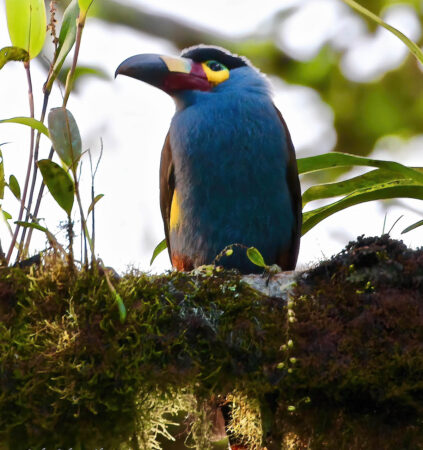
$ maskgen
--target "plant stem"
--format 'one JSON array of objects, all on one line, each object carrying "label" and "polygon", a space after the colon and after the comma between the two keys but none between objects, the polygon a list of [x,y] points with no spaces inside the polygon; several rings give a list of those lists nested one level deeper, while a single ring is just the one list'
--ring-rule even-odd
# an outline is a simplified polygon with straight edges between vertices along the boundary
[{"label": "plant stem", "polygon": [[[34,138],[35,134],[33,128],[31,128],[30,147],[27,170],[24,187],[23,193],[22,195],[20,209],[18,217],[18,221],[22,221],[23,214],[25,207],[26,197],[27,195],[34,155]],[[28,85],[28,93],[30,113],[30,117],[34,119],[34,101],[32,83],[30,68],[30,61],[24,62],[24,67],[26,72]],[[15,228],[11,243],[7,254],[6,259],[7,264],[9,264],[11,256],[13,252],[17,239],[20,228],[20,225],[17,224]]]},{"label": "plant stem", "polygon": [[75,72],[81,43],[82,33],[84,26],[85,22],[85,18],[79,18],[78,21],[74,55],[71,68],[67,76],[65,89],[65,93],[63,101],[63,107],[66,107],[73,85]]},{"label": "plant stem", "polygon": [[[73,81],[78,59],[81,42],[82,33],[85,23],[85,17],[83,17],[78,19],[77,31],[75,44],[75,48],[72,65],[67,77],[64,96],[62,106],[66,107],[73,85]],[[38,214],[45,186],[44,182],[42,182],[38,193],[36,204],[33,213],[33,217],[36,218]],[[49,82],[51,75],[50,71],[45,86],[45,94],[43,107],[47,108],[47,103],[51,88]],[[29,247],[32,234],[32,229],[29,229],[28,236],[25,246],[25,250],[27,251]],[[53,147],[52,147],[48,156],[49,161],[53,158],[54,152]],[[45,112],[43,108],[44,116],[42,114],[42,121],[44,120],[46,110]],[[33,184],[35,187],[35,182],[33,178]],[[78,186],[76,182],[74,186]],[[35,165],[36,161],[34,161]]]},{"label": "plant stem", "polygon": [[[76,172],[75,167],[72,168],[75,186],[75,193],[80,213],[81,218],[81,222],[83,229],[84,239],[88,240],[89,245],[92,258],[94,258],[94,251],[93,242],[90,236],[83,210],[82,203],[79,190],[79,183]],[[84,258],[85,264],[88,264],[88,258],[87,249],[85,245],[84,250]]]},{"label": "plant stem", "polygon": [[[33,173],[31,186],[30,193],[27,206],[27,212],[25,221],[29,221],[31,215],[30,213],[34,194],[38,171],[37,163],[38,159],[39,149],[41,133],[38,131],[35,146],[33,162]],[[32,228],[29,228],[28,235],[26,242],[25,241],[26,232],[27,228],[25,226],[22,233],[21,240],[19,248],[21,250],[23,246],[23,255],[26,255],[28,252],[33,230]],[[49,99],[50,91],[45,91],[42,110],[40,120],[43,124],[44,122],[46,113]],[[37,213],[32,216],[37,218]],[[19,258],[19,252],[18,254],[18,260]]]},{"label": "plant stem", "polygon": [[[46,183],[42,182],[39,191],[33,215],[34,218],[36,218],[38,214],[41,202],[43,195],[45,184]],[[51,148],[48,157],[49,160],[52,160],[54,154],[54,150],[52,146]],[[32,235],[32,233],[31,228],[28,236],[28,240],[30,239],[30,235]],[[28,246],[29,244],[27,240],[27,242]]]}]

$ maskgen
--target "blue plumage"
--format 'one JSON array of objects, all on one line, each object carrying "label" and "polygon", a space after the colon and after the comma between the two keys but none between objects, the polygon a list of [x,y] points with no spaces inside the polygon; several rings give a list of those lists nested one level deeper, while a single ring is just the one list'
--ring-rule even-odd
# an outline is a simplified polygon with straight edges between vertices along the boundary
[{"label": "blue plumage", "polygon": [[[231,77],[211,92],[185,91],[176,94],[178,109],[170,126],[170,142],[175,170],[175,188],[179,195],[183,225],[170,232],[171,249],[177,253],[190,255],[195,266],[212,262],[217,254],[230,244],[237,243],[258,248],[266,261],[276,262],[278,252],[285,250],[290,246],[294,217],[286,179],[287,164],[289,156],[285,131],[269,95],[269,87],[266,79],[253,68],[246,66],[231,70]],[[247,259],[244,251],[238,249],[234,254],[222,262],[238,268],[244,272],[258,270]]]},{"label": "blue plumage", "polygon": [[[217,262],[227,267],[235,267],[245,273],[260,271],[246,258],[246,247],[254,246],[261,252],[267,264],[277,263],[285,269],[294,269],[297,258],[301,225],[301,198],[294,151],[288,130],[282,117],[272,102],[268,80],[245,60],[218,48],[202,46],[183,52],[184,60],[171,60],[167,57],[159,57],[160,74],[154,73],[156,55],[141,55],[127,59],[117,71],[147,81],[171,94],[177,106],[162,153],[161,174],[161,206],[169,252],[174,266],[181,270],[188,270],[203,264],[211,264],[223,249],[232,244],[239,244],[231,256],[224,256]],[[164,64],[170,74],[162,72]]]}]

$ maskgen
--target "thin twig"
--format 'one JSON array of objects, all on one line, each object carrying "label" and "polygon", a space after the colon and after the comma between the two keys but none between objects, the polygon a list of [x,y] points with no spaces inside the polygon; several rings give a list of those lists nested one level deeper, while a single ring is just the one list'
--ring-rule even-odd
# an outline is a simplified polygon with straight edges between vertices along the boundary
[{"label": "thin twig", "polygon": [[[22,221],[28,189],[34,155],[34,141],[35,133],[33,128],[31,128],[30,147],[27,169],[23,193],[22,195],[20,209],[18,217],[18,222]],[[24,67],[26,72],[28,85],[28,94],[30,113],[30,117],[34,119],[34,101],[32,83],[30,68],[30,61],[24,62]],[[20,228],[20,226],[18,223],[15,228],[11,243],[7,254],[6,259],[7,264],[9,264],[11,256],[13,252],[17,239]]]},{"label": "thin twig", "polygon": [[[29,221],[30,213],[32,205],[38,171],[38,166],[37,166],[39,150],[41,133],[38,131],[35,146],[33,162],[33,172],[30,193],[27,206],[27,212],[25,221]],[[19,250],[23,248],[23,255],[26,255],[28,252],[33,230],[32,228],[29,228],[28,235],[26,242],[25,241],[26,232],[27,228],[24,228],[22,234]],[[42,123],[44,122],[47,109],[50,92],[46,91],[44,95],[43,105],[40,120]],[[37,217],[36,213],[32,217]]]},{"label": "thin twig", "polygon": [[95,177],[101,160],[103,155],[103,141],[100,137],[101,148],[100,146],[100,154],[93,172],[93,168],[91,152],[92,151],[88,151],[90,164],[91,180],[91,204],[93,205],[91,215],[92,213],[92,245],[93,249],[92,256],[92,263],[94,266],[95,260],[95,209],[94,205],[95,193]]},{"label": "thin twig", "polygon": [[[85,21],[78,21],[77,33],[76,38],[74,55],[71,69],[68,74],[64,96],[62,106],[65,107],[69,98],[70,93],[72,89],[74,75],[77,63],[81,41],[83,26],[84,28]],[[42,182],[39,190],[35,207],[33,217],[37,217],[42,199],[45,185],[44,182]],[[50,94],[49,81],[51,76],[52,70],[50,70],[47,81],[44,87],[45,96]],[[25,248],[29,247],[30,242],[32,234],[32,229],[30,229],[28,233],[28,238],[26,243]],[[48,158],[51,161],[55,152],[52,146]],[[52,69],[54,62],[54,60],[50,68]],[[74,184],[77,186],[77,183]]]},{"label": "thin twig", "polygon": [[78,20],[77,31],[75,45],[74,57],[73,59],[71,68],[67,76],[66,84],[65,89],[65,95],[63,101],[63,107],[66,107],[73,85],[73,81],[78,59],[81,42],[82,33],[84,26],[84,22]]}]

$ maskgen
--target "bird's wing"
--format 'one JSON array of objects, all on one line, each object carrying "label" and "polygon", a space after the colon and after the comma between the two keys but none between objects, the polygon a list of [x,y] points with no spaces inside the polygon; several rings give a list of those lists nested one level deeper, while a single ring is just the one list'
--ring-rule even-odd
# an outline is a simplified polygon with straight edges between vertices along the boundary
[{"label": "bird's wing", "polygon": [[170,141],[170,137],[168,132],[165,140],[161,155],[160,172],[160,204],[161,212],[164,224],[165,234],[169,256],[171,256],[171,252],[169,236],[170,216],[172,201],[175,187],[174,170]]},{"label": "bird's wing", "polygon": [[297,261],[300,243],[302,222],[302,204],[301,189],[298,174],[298,170],[295,151],[288,128],[282,115],[279,110],[274,106],[283,125],[285,131],[289,157],[287,167],[287,182],[291,198],[291,203],[295,219],[289,251],[281,252],[278,264],[285,270],[294,270]]}]

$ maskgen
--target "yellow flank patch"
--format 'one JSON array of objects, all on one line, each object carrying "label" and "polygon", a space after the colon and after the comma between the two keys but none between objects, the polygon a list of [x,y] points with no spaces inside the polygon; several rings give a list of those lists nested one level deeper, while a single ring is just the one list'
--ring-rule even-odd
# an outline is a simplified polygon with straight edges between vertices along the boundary
[{"label": "yellow flank patch", "polygon": [[170,218],[170,229],[174,229],[178,227],[180,225],[181,219],[181,212],[179,198],[177,191],[175,189],[173,196],[171,205]]},{"label": "yellow flank patch", "polygon": [[219,84],[228,79],[229,77],[229,70],[225,68],[221,70],[217,71],[214,71],[209,68],[206,63],[202,63],[202,66],[205,73],[209,82],[215,85]]}]

